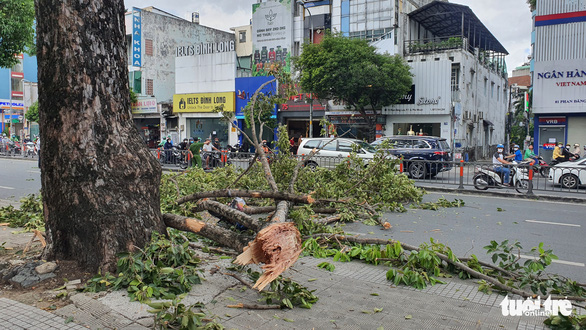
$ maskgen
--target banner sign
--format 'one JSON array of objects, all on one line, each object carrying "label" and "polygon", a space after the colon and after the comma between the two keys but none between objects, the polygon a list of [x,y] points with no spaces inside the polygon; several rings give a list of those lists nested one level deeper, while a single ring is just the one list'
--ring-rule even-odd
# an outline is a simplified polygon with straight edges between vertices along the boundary
[{"label": "banner sign", "polygon": [[271,69],[274,69],[277,63],[283,67],[285,72],[290,72],[290,61],[293,31],[293,16],[291,12],[294,1],[287,0],[283,1],[268,0],[258,3],[252,5],[253,16],[252,25],[253,59],[254,61],[252,70],[254,76],[266,76]]},{"label": "banner sign", "polygon": [[213,112],[217,106],[223,106],[225,111],[233,111],[235,104],[235,92],[222,92],[218,93],[206,93],[184,94],[175,94],[173,97],[173,113],[202,112]]},{"label": "banner sign", "polygon": [[142,54],[141,35],[141,10],[137,8],[133,8],[132,11],[132,66],[141,67]]},{"label": "banner sign", "polygon": [[[236,95],[236,106],[235,115],[237,119],[244,119],[244,109],[248,104],[251,98],[256,91],[261,85],[270,80],[275,78],[272,76],[261,76],[257,77],[249,77],[237,78],[235,79]],[[266,95],[276,92],[276,82],[264,86],[265,87],[260,91]],[[277,108],[275,104],[275,116]]]},{"label": "banner sign", "polygon": [[157,103],[156,98],[149,98],[147,99],[139,99],[136,103],[132,103],[131,105],[131,109],[133,114],[144,114],[157,113]]}]

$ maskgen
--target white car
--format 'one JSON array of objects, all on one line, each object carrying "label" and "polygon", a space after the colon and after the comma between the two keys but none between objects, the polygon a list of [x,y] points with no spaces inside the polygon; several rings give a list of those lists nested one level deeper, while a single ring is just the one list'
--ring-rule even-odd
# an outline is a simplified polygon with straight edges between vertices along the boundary
[{"label": "white car", "polygon": [[365,159],[367,163],[369,159],[373,159],[376,151],[372,146],[365,142],[356,139],[344,138],[338,138],[334,140],[331,138],[304,138],[299,146],[297,153],[298,156],[309,155],[314,148],[319,148],[324,147],[319,152],[308,161],[304,165],[312,169],[321,166],[319,167],[333,168],[340,163],[343,158],[347,158],[353,150],[356,150],[358,157]]},{"label": "white car", "polygon": [[548,181],[554,184],[560,184],[563,188],[572,189],[577,189],[581,185],[586,185],[586,158],[575,161],[570,161],[557,164],[550,168],[549,172],[549,176]]}]

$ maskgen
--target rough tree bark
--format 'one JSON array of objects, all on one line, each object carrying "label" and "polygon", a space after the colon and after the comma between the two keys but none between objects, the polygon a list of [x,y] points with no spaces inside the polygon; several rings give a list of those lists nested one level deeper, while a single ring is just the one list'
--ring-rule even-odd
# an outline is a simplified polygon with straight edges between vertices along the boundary
[{"label": "rough tree bark", "polygon": [[139,137],[131,119],[125,41],[124,3],[120,0],[98,0],[94,1],[76,0],[38,0],[36,4],[40,129],[42,152],[42,187],[48,246],[45,253],[46,258],[75,260],[90,271],[115,269],[117,253],[130,250],[135,246],[141,247],[149,243],[152,231],[164,231],[165,225],[161,219],[159,193],[161,168]]}]

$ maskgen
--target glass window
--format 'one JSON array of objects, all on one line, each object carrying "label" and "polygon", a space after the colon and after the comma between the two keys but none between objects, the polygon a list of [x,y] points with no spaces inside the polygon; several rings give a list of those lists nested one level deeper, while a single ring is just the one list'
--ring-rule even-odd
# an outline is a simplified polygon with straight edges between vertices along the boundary
[{"label": "glass window", "polygon": [[319,147],[321,141],[319,140],[309,140],[304,146],[304,148],[312,149],[314,148],[318,148],[318,145]]},{"label": "glass window", "polygon": [[412,141],[410,140],[399,139],[397,140],[392,141],[392,143],[396,149],[411,149],[412,147]]},{"label": "glass window", "polygon": [[239,43],[243,43],[246,42],[246,31],[239,31]]},{"label": "glass window", "polygon": [[365,142],[361,142],[357,144],[363,149],[369,152],[374,153],[376,152],[376,149],[371,145]]},{"label": "glass window", "polygon": [[202,141],[208,138],[213,138],[217,136],[220,141],[222,146],[225,146],[228,142],[228,124],[225,120],[218,118],[187,118],[187,124],[189,128],[189,137],[200,137]]},{"label": "glass window", "polygon": [[413,148],[416,149],[429,149],[431,148],[429,144],[425,141],[423,140],[419,140],[417,141],[413,141],[414,143]]},{"label": "glass window", "polygon": [[346,141],[339,141],[338,145],[339,147],[339,151],[344,152],[352,152],[353,150],[352,146],[352,142]]},{"label": "glass window", "polygon": [[[325,145],[322,145],[323,149],[323,150],[332,151],[336,151],[337,149],[337,141],[333,141]],[[324,144],[326,143],[330,141],[325,141],[323,142]]]}]

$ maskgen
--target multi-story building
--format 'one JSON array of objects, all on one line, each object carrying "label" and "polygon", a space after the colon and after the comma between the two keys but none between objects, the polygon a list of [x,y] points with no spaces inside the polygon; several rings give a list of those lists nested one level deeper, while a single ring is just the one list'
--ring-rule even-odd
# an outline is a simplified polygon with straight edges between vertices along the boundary
[{"label": "multi-story building", "polygon": [[[209,93],[218,91],[231,93],[229,108],[233,111],[234,78],[235,74],[234,34],[199,25],[199,13],[193,13],[192,20],[186,20],[153,7],[140,9],[136,8],[126,14],[126,31],[130,86],[138,96],[138,102],[132,105],[133,118],[137,128],[151,148],[164,136],[171,135],[174,144],[185,138],[208,135],[226,131],[220,137],[226,140],[228,129],[221,121],[221,115],[209,109],[187,107],[187,102],[195,99],[196,95],[184,95],[178,98],[177,94]],[[228,65],[215,67],[210,63],[199,62],[202,58],[211,56],[215,58],[220,50],[228,59]],[[197,96],[207,100],[219,95],[202,94]],[[228,77],[219,78],[221,72],[228,72]],[[216,84],[222,79],[224,83]],[[182,98],[185,103],[179,103]]]},{"label": "multi-story building", "polygon": [[535,149],[539,148],[540,154],[548,159],[551,155],[554,144],[558,142],[586,145],[586,0],[539,0],[533,15],[534,29],[532,34],[533,52],[531,65],[532,71],[534,130]]},{"label": "multi-story building", "polygon": [[0,132],[9,132],[9,134],[17,136],[21,140],[28,135],[38,135],[38,124],[27,122],[24,115],[28,109],[38,98],[37,83],[37,67],[36,56],[31,56],[24,54],[16,55],[21,61],[11,68],[0,68]]}]

